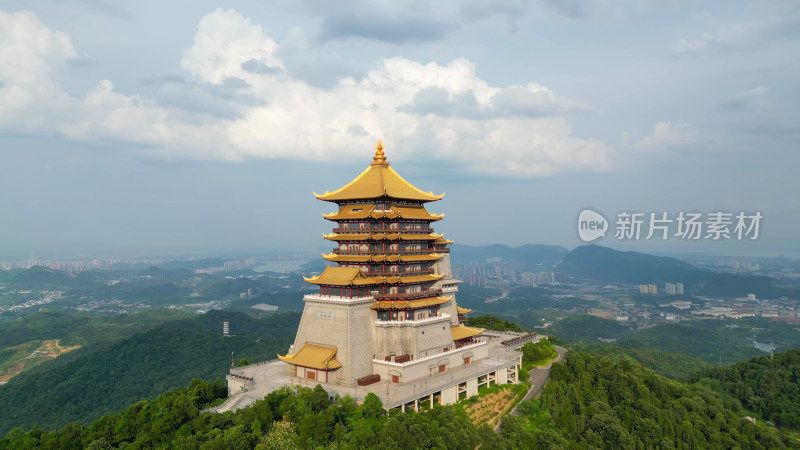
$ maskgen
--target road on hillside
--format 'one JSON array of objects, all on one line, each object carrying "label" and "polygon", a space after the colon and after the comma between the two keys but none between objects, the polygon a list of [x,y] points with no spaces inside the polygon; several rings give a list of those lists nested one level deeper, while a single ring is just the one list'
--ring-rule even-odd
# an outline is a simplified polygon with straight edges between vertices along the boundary
[{"label": "road on hillside", "polygon": [[545,366],[534,368],[529,371],[531,387],[525,396],[514,408],[509,415],[515,415],[518,413],[517,408],[518,405],[523,402],[539,395],[546,383],[549,376],[552,364],[556,362],[561,362],[564,358],[567,352],[565,348],[558,346],[553,346],[558,353],[558,357]]}]

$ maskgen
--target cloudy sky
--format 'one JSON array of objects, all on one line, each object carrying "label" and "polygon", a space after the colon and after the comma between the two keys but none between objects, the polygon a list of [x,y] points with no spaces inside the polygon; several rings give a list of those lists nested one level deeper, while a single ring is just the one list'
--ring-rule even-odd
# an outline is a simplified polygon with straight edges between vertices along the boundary
[{"label": "cloudy sky", "polygon": [[436,228],[458,242],[475,245],[493,243],[579,245],[575,223],[581,208],[590,207],[612,219],[620,211],[762,212],[761,235],[756,242],[619,241],[606,237],[601,244],[640,250],[800,254],[798,182],[800,127],[800,4],[795,1],[509,0],[327,2],[323,1],[227,2],[225,6],[205,1],[6,1],[0,2],[0,257],[74,254],[237,253],[325,248],[320,233],[331,228],[319,215],[333,209],[310,194],[341,187],[369,163],[376,139],[382,139],[391,165],[420,188],[448,194],[429,209],[447,216]]}]

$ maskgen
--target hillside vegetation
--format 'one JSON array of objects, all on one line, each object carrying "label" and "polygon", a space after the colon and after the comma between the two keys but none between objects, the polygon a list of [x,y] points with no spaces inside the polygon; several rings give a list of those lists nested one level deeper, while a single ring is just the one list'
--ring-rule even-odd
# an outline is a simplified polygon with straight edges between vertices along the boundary
[{"label": "hillside vegetation", "polygon": [[708,369],[695,375],[692,379],[737,398],[745,408],[779,426],[800,430],[800,349],[774,354],[774,360],[767,356],[763,356],[740,362],[728,367]]},{"label": "hillside vegetation", "polygon": [[465,413],[455,406],[436,407],[418,413],[393,411],[385,413],[377,396],[369,393],[363,405],[357,406],[349,396],[331,401],[324,389],[286,388],[271,393],[250,408],[221,414],[201,413],[202,409],[225,396],[223,384],[194,380],[188,386],[133,405],[121,413],[109,414],[87,426],[69,425],[50,433],[35,427],[27,432],[20,429],[13,430],[0,443],[1,448],[24,448],[65,449],[122,447],[229,448],[314,448],[325,447],[349,449],[376,448],[414,449],[418,448],[481,449],[521,448],[593,448],[616,449],[657,448],[736,448],[759,449],[797,447],[796,443],[779,430],[743,420],[738,401],[701,385],[686,385],[665,378],[641,367],[582,352],[572,352],[564,364],[555,364],[542,398],[523,402],[520,407],[521,414],[504,419],[499,435],[486,425],[475,427]]},{"label": "hillside vegetation", "polygon": [[[220,311],[212,311],[203,315],[171,321],[121,339],[94,344],[74,351],[42,364],[17,376],[0,388],[0,435],[17,426],[30,427],[36,424],[45,429],[53,429],[71,422],[86,424],[111,411],[118,411],[135,402],[155,397],[164,391],[185,385],[193,378],[213,379],[224,376],[230,366],[232,351],[237,361],[242,358],[255,361],[275,358],[277,352],[286,352],[300,316],[295,313],[273,315],[261,320],[253,319],[243,314]],[[227,339],[220,334],[223,320],[230,320],[233,336]]]}]

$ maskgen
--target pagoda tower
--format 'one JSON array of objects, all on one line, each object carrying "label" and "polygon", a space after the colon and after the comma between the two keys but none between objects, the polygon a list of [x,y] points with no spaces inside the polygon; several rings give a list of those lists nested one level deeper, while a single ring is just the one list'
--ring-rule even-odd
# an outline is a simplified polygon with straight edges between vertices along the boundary
[{"label": "pagoda tower", "polygon": [[319,286],[319,293],[304,296],[305,306],[294,344],[286,356],[278,356],[281,360],[294,366],[295,376],[331,383],[350,385],[376,374],[393,382],[400,383],[469,363],[478,355],[456,351],[476,343],[476,338],[483,330],[470,328],[460,324],[469,310],[458,307],[455,298],[459,281],[452,278],[448,245],[453,243],[433,231],[432,224],[443,219],[443,215],[429,213],[424,205],[439,200],[444,196],[423,191],[410,184],[391,168],[385,156],[382,143],[378,141],[371,165],[348,184],[337,190],[315,195],[317,199],[337,204],[337,210],[322,217],[336,224],[331,234],[322,235],[336,246],[330,254],[323,254],[324,259],[337,265],[327,267],[320,275],[305,279],[309,283]]}]

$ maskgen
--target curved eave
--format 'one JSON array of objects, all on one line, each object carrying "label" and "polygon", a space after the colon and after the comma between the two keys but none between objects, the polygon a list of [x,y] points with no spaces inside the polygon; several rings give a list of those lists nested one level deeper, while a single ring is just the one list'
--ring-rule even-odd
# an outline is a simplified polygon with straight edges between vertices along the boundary
[{"label": "curved eave", "polygon": [[468,314],[472,312],[472,310],[467,308],[457,307],[457,312],[459,315]]},{"label": "curved eave", "polygon": [[335,241],[348,241],[352,240],[361,241],[367,240],[371,238],[370,234],[363,233],[349,234],[323,234],[324,239]]},{"label": "curved eave", "polygon": [[472,328],[462,325],[451,326],[451,331],[454,341],[458,341],[464,339],[471,338],[481,334],[486,330],[478,328]]},{"label": "curved eave", "polygon": [[435,261],[441,259],[445,254],[441,254],[431,253],[433,254],[419,255],[414,255],[400,256],[400,260],[404,262],[414,262],[431,261]]},{"label": "curved eave", "polygon": [[293,354],[277,355],[281,361],[298,366],[321,370],[334,370],[342,367],[342,365],[335,357],[337,351],[337,347],[327,347],[306,343],[299,351]]},{"label": "curved eave", "polygon": [[399,277],[399,282],[404,284],[417,283],[430,282],[437,281],[443,278],[445,276],[441,274],[428,274],[424,275],[408,276],[403,277]]},{"label": "curved eave", "polygon": [[327,191],[323,194],[314,194],[318,200],[336,202],[354,200],[369,200],[384,197],[423,202],[437,201],[443,198],[444,194],[436,195],[431,192],[425,192],[417,188],[403,178],[386,163],[372,164],[348,184],[332,192]]}]

